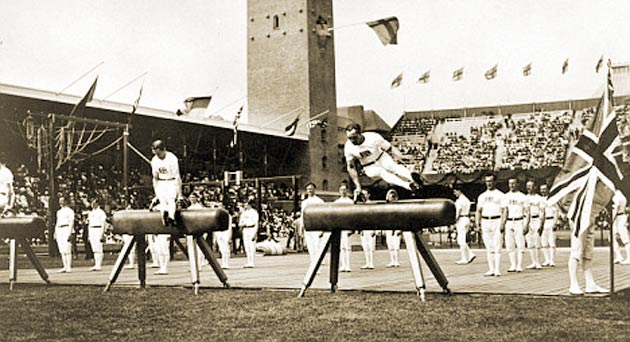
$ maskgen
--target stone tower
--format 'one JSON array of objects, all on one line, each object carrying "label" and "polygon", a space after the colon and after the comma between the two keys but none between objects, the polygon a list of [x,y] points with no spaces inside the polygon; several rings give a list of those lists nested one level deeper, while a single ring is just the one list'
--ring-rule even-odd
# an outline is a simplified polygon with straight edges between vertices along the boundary
[{"label": "stone tower", "polygon": [[[272,123],[271,128],[285,129],[300,113],[298,133],[309,133],[308,155],[297,155],[292,157],[302,159],[303,174],[321,190],[335,190],[339,184],[346,176],[341,170],[341,157],[337,143],[337,125],[334,46],[333,31],[329,30],[333,25],[332,0],[248,0],[247,11],[247,66],[248,88],[248,116],[250,124],[262,126]],[[324,129],[320,124],[309,129],[308,120],[316,117],[327,122]]]}]

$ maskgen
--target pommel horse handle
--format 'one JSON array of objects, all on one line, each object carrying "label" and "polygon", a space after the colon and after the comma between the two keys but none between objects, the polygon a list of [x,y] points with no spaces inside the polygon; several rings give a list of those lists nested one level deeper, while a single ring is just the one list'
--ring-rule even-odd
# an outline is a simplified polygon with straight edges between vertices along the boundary
[{"label": "pommel horse handle", "polygon": [[145,251],[146,247],[145,234],[168,234],[176,236],[185,235],[187,240],[187,255],[190,263],[191,277],[194,293],[198,294],[200,285],[199,274],[199,266],[197,260],[197,249],[193,247],[198,245],[224,287],[229,287],[227,277],[210,251],[210,247],[203,238],[201,234],[217,231],[228,230],[229,214],[225,209],[203,208],[205,209],[183,210],[176,215],[177,227],[163,225],[161,215],[157,212],[150,212],[146,210],[126,210],[115,212],[113,218],[114,234],[128,234],[133,236],[132,240],[124,245],[115,263],[104,291],[108,291],[117,279],[132,248],[137,244],[138,275],[141,289],[146,287],[146,258]]},{"label": "pommel horse handle", "polygon": [[317,262],[310,264],[298,297],[303,297],[306,291],[312,284],[323,259],[329,248],[331,249],[330,279],[332,293],[337,290],[341,230],[404,230],[403,235],[410,259],[410,263],[415,281],[416,291],[423,302],[426,285],[420,264],[420,256],[422,257],[445,293],[450,293],[447,279],[431,252],[423,241],[420,233],[421,229],[449,225],[455,223],[455,207],[452,201],[445,199],[426,199],[428,200],[405,201],[390,203],[372,203],[348,205],[334,204],[314,204],[305,208],[303,217],[305,229],[311,231],[325,231],[322,243],[324,247],[320,252]]}]

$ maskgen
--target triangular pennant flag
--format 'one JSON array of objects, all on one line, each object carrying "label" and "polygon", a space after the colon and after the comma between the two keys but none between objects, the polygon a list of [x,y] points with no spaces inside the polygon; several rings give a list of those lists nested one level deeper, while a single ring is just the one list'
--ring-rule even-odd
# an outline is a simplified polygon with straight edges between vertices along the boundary
[{"label": "triangular pennant flag", "polygon": [[427,71],[418,79],[418,83],[425,83],[425,84],[429,82],[430,78],[430,71],[431,70]]},{"label": "triangular pennant flag", "polygon": [[604,57],[602,54],[595,67],[596,74],[597,73],[599,73],[599,71],[601,68],[603,64],[604,58]]},{"label": "triangular pennant flag", "polygon": [[397,44],[397,34],[399,27],[399,22],[397,18],[393,16],[365,23],[372,28],[379,38],[384,45],[393,44]]},{"label": "triangular pennant flag", "polygon": [[75,105],[71,111],[69,115],[71,116],[75,115],[79,116],[84,113],[83,112],[87,104],[88,103],[93,100],[93,98],[95,91],[98,79],[98,77],[96,77],[96,78],[91,86],[88,91],[80,101],[80,102]]},{"label": "triangular pennant flag", "polygon": [[143,85],[142,85],[139,91],[139,92],[138,96],[134,102],[131,113],[130,114],[128,118],[128,122],[127,122],[129,125],[133,116],[136,112],[139,106],[139,103],[141,99],[143,91]]},{"label": "triangular pennant flag", "polygon": [[391,83],[391,89],[393,89],[398,87],[401,85],[403,78],[403,73],[400,73]]},{"label": "triangular pennant flag", "polygon": [[491,80],[495,78],[497,74],[498,66],[497,64],[490,69],[485,72],[485,77],[487,80]]},{"label": "triangular pennant flag", "polygon": [[230,141],[230,146],[231,148],[235,147],[238,143],[238,123],[240,119],[241,114],[243,110],[244,106],[241,106],[234,118],[233,123],[233,138],[231,142]]},{"label": "triangular pennant flag", "polygon": [[459,69],[458,69],[453,72],[452,79],[454,81],[460,81],[463,77],[464,68],[463,67]]},{"label": "triangular pennant flag", "polygon": [[298,124],[301,113],[299,113],[296,117],[289,125],[285,127],[285,135],[290,136],[294,135],[297,129]]},{"label": "triangular pennant flag", "polygon": [[530,63],[524,67],[523,68],[523,76],[526,77],[531,75],[532,67],[532,63]]},{"label": "triangular pennant flag", "polygon": [[568,72],[569,64],[569,59],[567,58],[564,62],[562,66],[562,74],[566,74],[567,70]]}]

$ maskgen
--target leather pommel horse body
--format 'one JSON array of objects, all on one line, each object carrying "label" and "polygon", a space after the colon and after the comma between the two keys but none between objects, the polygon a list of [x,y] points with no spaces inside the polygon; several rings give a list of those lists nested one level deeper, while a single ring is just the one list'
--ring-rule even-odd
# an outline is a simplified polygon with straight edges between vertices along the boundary
[{"label": "leather pommel horse body", "polygon": [[30,245],[30,239],[43,236],[46,226],[44,219],[38,216],[23,216],[17,217],[4,217],[0,218],[0,238],[5,239],[10,239],[9,263],[10,285],[10,289],[13,289],[14,284],[17,280],[17,263],[16,259],[17,249],[18,244],[30,260],[42,279],[47,283],[50,283],[47,273],[37,258]]},{"label": "leather pommel horse body", "polygon": [[455,223],[455,206],[453,202],[447,199],[402,200],[394,203],[374,202],[355,204],[333,204],[329,203],[308,205],[304,210],[303,222],[305,230],[314,231],[324,231],[324,247],[320,252],[317,262],[310,265],[303,282],[299,297],[303,296],[307,288],[310,287],[328,249],[331,249],[330,277],[331,291],[335,292],[337,288],[339,265],[340,239],[342,230],[402,230],[418,294],[424,301],[424,291],[426,287],[418,253],[420,254],[445,293],[450,293],[447,279],[431,252],[422,239],[421,232],[423,228],[429,228],[450,225]]},{"label": "leather pommel horse body", "polygon": [[134,244],[136,244],[139,282],[142,288],[146,287],[146,247],[145,234],[169,234],[175,237],[185,234],[187,241],[187,253],[190,264],[192,282],[195,294],[198,293],[200,283],[199,278],[199,268],[197,254],[197,249],[193,247],[197,244],[214,271],[225,287],[229,287],[227,277],[214,257],[211,253],[211,249],[206,240],[201,236],[205,233],[210,233],[214,231],[223,231],[228,229],[229,221],[229,214],[225,209],[207,208],[202,209],[187,209],[179,211],[176,216],[177,227],[163,225],[161,213],[144,210],[125,210],[115,212],[113,216],[113,233],[118,234],[128,234],[133,236],[131,242],[124,245],[114,266],[105,290],[106,292],[116,280]]}]

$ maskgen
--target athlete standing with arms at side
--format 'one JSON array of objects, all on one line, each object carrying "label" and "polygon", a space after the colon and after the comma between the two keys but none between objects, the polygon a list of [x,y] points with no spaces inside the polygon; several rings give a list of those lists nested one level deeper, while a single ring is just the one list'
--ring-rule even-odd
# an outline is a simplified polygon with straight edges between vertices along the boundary
[{"label": "athlete standing with arms at side", "polygon": [[304,213],[304,209],[311,204],[324,203],[324,201],[319,197],[315,194],[316,187],[314,183],[308,183],[306,186],[306,198],[302,201],[301,206],[301,229],[304,233],[304,237],[306,246],[308,251],[311,263],[316,262],[321,246],[321,237],[324,233],[320,231],[305,231],[303,223]]},{"label": "athlete standing with arms at side", "polygon": [[[361,233],[361,243],[365,258],[366,262],[365,265],[361,266],[360,269],[374,269],[374,255],[376,240],[376,232],[373,230],[362,230]],[[370,198],[369,192],[362,190],[362,195],[366,202],[369,202]]]},{"label": "athlete standing with arms at side", "polygon": [[[349,236],[351,231],[345,230],[341,230],[340,255],[340,272],[351,272],[350,260],[351,248]],[[353,204],[353,200],[349,196],[347,185],[344,182],[339,188],[339,193],[340,197],[333,202],[339,204]]]},{"label": "athlete standing with arms at side", "polygon": [[518,180],[513,177],[508,180],[509,191],[503,195],[503,202],[502,209],[505,213],[502,223],[505,234],[505,243],[510,261],[510,266],[507,272],[522,272],[522,265],[523,255],[525,248],[525,240],[524,236],[528,232],[529,206],[526,195],[518,190]]},{"label": "athlete standing with arms at side", "polygon": [[526,242],[532,262],[525,268],[530,269],[542,269],[542,266],[540,262],[541,236],[545,219],[544,201],[543,197],[536,193],[535,181],[529,180],[526,184],[527,199],[529,204],[529,231],[526,237]]},{"label": "athlete standing with arms at side", "polygon": [[555,233],[555,229],[557,218],[559,212],[555,205],[551,205],[547,202],[548,194],[548,188],[547,184],[542,184],[539,188],[540,194],[543,199],[542,205],[544,212],[544,220],[541,238],[541,247],[543,252],[544,260],[541,266],[547,266],[554,267],[555,265],[556,240]]},{"label": "athlete standing with arms at side", "polygon": [[486,248],[487,258],[489,270],[483,275],[488,276],[500,276],[500,268],[501,250],[503,239],[502,239],[504,215],[501,209],[504,193],[495,188],[495,177],[493,174],[485,175],[485,182],[487,190],[478,197],[476,216],[476,225],[481,228],[483,241]]},{"label": "athlete standing with arms at side", "polygon": [[461,255],[461,259],[455,263],[461,265],[471,263],[476,257],[469,247],[466,240],[470,223],[470,218],[469,218],[471,203],[469,199],[464,194],[460,185],[457,184],[453,186],[453,193],[457,198],[455,202],[456,216],[457,242],[460,248]]},{"label": "athlete standing with arms at side", "polygon": [[[399,255],[400,243],[402,232],[401,230],[385,230],[386,238],[386,243],[388,248],[390,259],[390,263],[385,266],[389,268],[394,267],[400,267],[399,259]],[[398,201],[398,194],[395,189],[390,189],[386,194],[386,202],[391,203]]]},{"label": "athlete standing with arms at side", "polygon": [[59,197],[59,204],[60,208],[57,212],[56,218],[57,218],[54,235],[56,242],[57,240],[58,249],[61,255],[63,267],[59,272],[62,273],[70,273],[72,264],[71,238],[74,228],[75,213],[68,205],[65,197]]},{"label": "athlete standing with arms at side", "polygon": [[91,269],[93,271],[100,271],[102,266],[103,256],[103,235],[107,219],[107,215],[101,208],[98,200],[93,200],[91,205],[92,209],[88,214],[88,238],[93,251],[95,264]]}]

